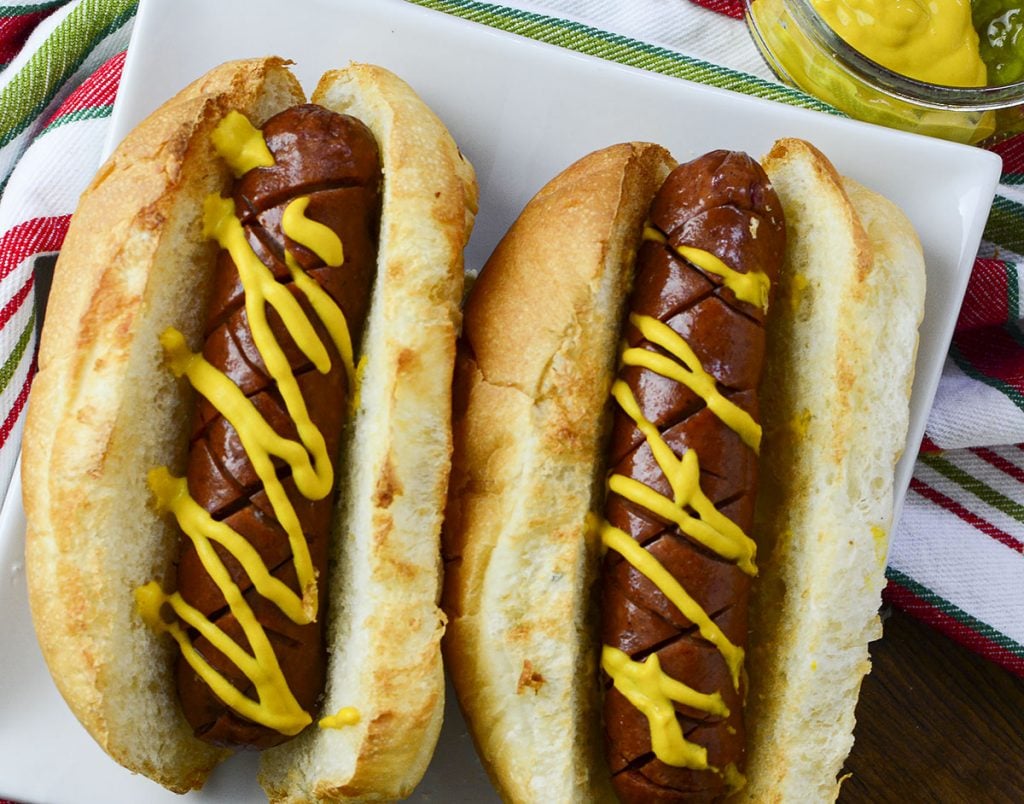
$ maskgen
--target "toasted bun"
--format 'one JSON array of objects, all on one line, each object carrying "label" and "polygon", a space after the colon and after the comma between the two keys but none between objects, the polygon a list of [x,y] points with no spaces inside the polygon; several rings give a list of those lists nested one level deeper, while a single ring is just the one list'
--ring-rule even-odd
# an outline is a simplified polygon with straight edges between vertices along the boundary
[{"label": "toasted bun", "polygon": [[[198,787],[225,753],[195,739],[181,712],[175,691],[172,642],[147,628],[135,610],[133,590],[152,579],[172,581],[178,541],[176,526],[154,512],[146,482],[148,468],[164,464],[183,471],[192,403],[189,389],[165,368],[157,336],[173,324],[195,348],[200,343],[205,299],[217,248],[202,236],[203,198],[227,187],[231,176],[210,145],[210,132],[228,110],[238,109],[259,125],[274,113],[305,100],[302,90],[281,59],[269,58],[223,64],[184,90],[131,132],[84,193],[58,262],[25,429],[23,465],[29,595],[40,644],[56,683],[76,715],[105,750],[120,763],[179,792]],[[449,389],[462,284],[462,253],[476,209],[476,181],[442,125],[405,84],[381,69],[357,65],[329,76],[317,94],[325,104],[360,115],[379,138],[386,182],[378,273],[363,349],[366,365],[337,530],[349,543],[336,556],[329,591],[330,678],[324,707],[357,706],[361,723],[347,730],[309,729],[295,743],[266,752],[262,777],[272,800],[403,796],[420,779],[436,740],[443,704],[440,638],[438,535],[447,479]]]},{"label": "toasted bun", "polygon": [[789,244],[771,327],[762,400],[764,427],[762,482],[758,504],[760,573],[751,607],[748,785],[743,796],[757,802],[834,800],[838,793],[837,775],[853,743],[854,710],[862,678],[869,669],[868,643],[882,634],[878,614],[893,510],[893,470],[906,442],[910,392],[925,290],[924,264],[918,237],[897,206],[848,179],[842,179],[821,152],[801,140],[781,140],[762,162],[784,206]]},{"label": "toasted bun", "polygon": [[[600,745],[596,634],[592,628],[591,586],[597,567],[596,527],[604,493],[603,431],[625,296],[646,207],[672,163],[655,145],[620,145],[588,156],[555,179],[531,201],[484,269],[466,308],[464,343],[456,368],[455,451],[445,539],[447,563],[444,602],[450,621],[445,646],[458,696],[485,764],[505,801],[592,801],[613,798]],[[893,204],[839,177],[825,158],[803,141],[780,141],[765,163],[788,219],[789,254],[769,326],[769,361],[761,406],[766,429],[761,451],[766,496],[757,530],[761,573],[751,662],[747,786],[737,798],[761,801],[822,801],[837,793],[835,776],[851,745],[853,705],[867,662],[867,642],[878,634],[877,613],[891,515],[894,465],[906,437],[909,393],[923,300],[923,262],[915,233]]]},{"label": "toasted bun", "polygon": [[23,439],[23,491],[27,519],[26,562],[32,613],[43,654],[60,691],[94,738],[115,760],[180,792],[198,786],[225,753],[194,739],[178,705],[171,671],[173,646],[146,627],[134,609],[133,589],[152,579],[168,577],[178,548],[175,528],[152,510],[146,479],[148,468],[166,463],[181,470],[185,461],[192,398],[165,367],[158,336],[167,326],[176,325],[194,345],[200,338],[203,317],[194,300],[207,292],[214,248],[202,235],[202,198],[225,187],[229,174],[208,143],[212,129],[230,107],[259,120],[304,99],[300,86],[279,60],[225,64],[181,92],[133,131],[101,168],[82,198],[58,260]]},{"label": "toasted bun", "polygon": [[456,447],[445,533],[446,567],[444,607],[450,619],[446,650],[459,698],[480,754],[496,786],[508,801],[592,801],[611,796],[606,773],[601,772],[596,638],[591,641],[591,589],[598,547],[595,512],[603,495],[602,447],[622,312],[648,205],[673,164],[665,150],[649,144],[622,144],[588,155],[555,178],[528,204],[484,268],[465,309],[464,342],[458,361],[454,426]]}]

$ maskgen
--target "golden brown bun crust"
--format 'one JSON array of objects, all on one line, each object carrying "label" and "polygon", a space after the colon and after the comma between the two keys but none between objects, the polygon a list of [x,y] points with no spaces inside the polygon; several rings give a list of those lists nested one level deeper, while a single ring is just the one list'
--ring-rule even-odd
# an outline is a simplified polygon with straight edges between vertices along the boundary
[{"label": "golden brown bun crust", "polygon": [[610,796],[601,756],[597,708],[596,648],[579,637],[590,632],[590,589],[596,554],[596,514],[603,496],[601,454],[622,311],[631,280],[631,267],[651,199],[673,165],[668,153],[656,145],[633,143],[613,146],[585,157],[550,182],[528,204],[484,268],[466,305],[464,335],[457,364],[452,482],[445,528],[446,574],[444,604],[450,623],[444,646],[456,689],[483,762],[506,801],[594,801]]},{"label": "golden brown bun crust", "polygon": [[57,685],[78,718],[113,759],[180,792],[199,786],[224,753],[194,739],[178,707],[170,674],[171,645],[148,629],[134,611],[133,589],[151,579],[168,577],[176,550],[177,534],[151,508],[145,479],[147,468],[167,463],[179,471],[183,468],[191,398],[164,367],[157,335],[173,323],[196,345],[203,312],[193,301],[207,286],[212,246],[201,236],[201,198],[226,186],[228,172],[207,144],[212,129],[229,108],[237,108],[260,121],[268,110],[264,95],[288,104],[302,101],[301,89],[279,59],[225,64],[183,90],[129,134],[84,192],[58,260],[28,411],[23,450],[23,491],[28,526],[26,552],[30,601],[40,645]]},{"label": "golden brown bun crust", "polygon": [[[145,472],[163,463],[182,472],[192,405],[189,389],[165,368],[157,337],[169,325],[180,329],[194,349],[199,345],[206,293],[216,248],[202,236],[202,201],[209,192],[223,192],[231,178],[210,144],[210,132],[228,110],[238,109],[259,125],[273,113],[305,100],[303,91],[280,58],[225,63],[182,91],[129,134],[84,193],[58,262],[26,424],[23,469],[30,602],[44,656],[65,699],[96,740],[116,761],[179,792],[198,787],[225,753],[196,740],[182,717],[174,690],[172,642],[149,631],[135,611],[133,589],[155,578],[172,585],[177,530],[152,509]],[[361,697],[342,701],[366,712],[356,740],[328,763],[317,762],[314,782],[342,795],[393,797],[395,783],[410,789],[432,749],[443,703],[439,648],[442,620],[438,608],[438,533],[447,480],[449,390],[462,281],[462,253],[477,205],[474,175],[439,122],[403,83],[378,68],[353,66],[354,80],[393,121],[418,126],[410,137],[371,123],[381,143],[386,177],[380,273],[429,294],[430,303],[394,311],[405,299],[378,285],[366,337],[367,369],[347,484],[366,499],[347,498],[343,505],[373,523],[331,580],[332,611],[341,610],[352,575],[369,577],[379,607],[367,612],[349,641],[378,643],[363,633],[379,617],[385,627],[416,622],[408,640],[413,650],[400,671],[415,667],[419,693],[401,709],[393,688],[394,650],[356,687]],[[277,799],[315,797],[306,768],[293,777],[279,763],[267,773]],[[407,179],[418,156],[427,157],[432,180],[427,188]],[[396,749],[406,775],[380,778],[384,753]],[[392,717],[406,729],[407,746],[384,729]],[[313,754],[321,736],[347,735],[345,731],[313,729]],[[331,679],[357,672],[332,661]],[[392,337],[391,318],[402,316],[406,327]],[[413,415],[409,399],[423,392],[423,404]],[[411,581],[411,590],[397,593],[396,577]],[[417,448],[401,448],[407,427]],[[421,262],[408,256],[417,244],[425,254]],[[332,635],[346,636],[332,617]],[[366,416],[375,394],[378,414]]]}]

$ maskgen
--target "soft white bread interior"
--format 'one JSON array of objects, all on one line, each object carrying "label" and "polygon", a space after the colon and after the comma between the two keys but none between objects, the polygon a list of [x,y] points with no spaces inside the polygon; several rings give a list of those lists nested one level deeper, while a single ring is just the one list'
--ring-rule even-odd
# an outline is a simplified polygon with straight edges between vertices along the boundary
[{"label": "soft white bread interior", "polygon": [[591,599],[599,543],[594,513],[603,500],[603,445],[622,311],[631,280],[631,268],[651,199],[674,163],[658,145],[619,144],[583,158],[551,181],[531,200],[484,267],[468,301],[457,368],[454,417],[455,450],[445,532],[446,569],[444,606],[450,622],[444,646],[457,692],[479,752],[496,786],[506,801],[593,801],[611,798],[599,729],[597,658]]},{"label": "soft white bread interior", "polygon": [[477,189],[473,172],[443,125],[408,85],[381,67],[354,65],[325,75],[313,95],[313,102],[359,118],[372,130],[381,149],[385,176],[378,273],[362,349],[362,382],[344,484],[342,514],[336,522],[328,624],[329,676],[323,707],[325,714],[350,705],[360,710],[360,723],[343,729],[308,729],[295,739],[262,754],[260,779],[272,801],[391,800],[409,795],[424,774],[440,732],[444,701],[444,681],[440,645],[445,618],[438,606],[441,579],[440,531],[448,485],[451,449],[451,388],[463,284],[463,253],[476,213]]},{"label": "soft white bread interior", "polygon": [[901,211],[893,203],[839,175],[825,157],[805,141],[781,139],[762,162],[782,202],[787,223],[787,257],[768,334],[768,355],[761,396],[764,428],[757,522],[760,573],[752,599],[747,726],[749,733],[747,784],[740,798],[758,803],[833,801],[838,794],[837,775],[853,743],[854,712],[862,678],[869,671],[868,643],[882,634],[878,614],[893,507],[894,466],[905,446],[911,385],[925,292],[924,262],[917,235]]},{"label": "soft white bread interior", "polygon": [[[173,642],[148,630],[135,610],[133,590],[154,578],[171,587],[178,531],[152,508],[145,472],[162,463],[183,472],[191,412],[189,389],[166,369],[157,336],[169,325],[180,329],[193,349],[200,348],[203,309],[216,247],[202,236],[203,198],[229,186],[229,172],[210,146],[210,132],[228,110],[238,109],[258,125],[275,113],[305,99],[283,60],[270,58],[224,64],[182,92],[129,135],[84,194],[58,263],[26,425],[23,475],[28,522],[27,563],[33,615],[44,654],[65,699],[103,748],[120,763],[179,792],[197,787],[224,753],[195,739],[179,710],[172,670]],[[329,591],[331,655],[325,707],[355,706],[363,718],[348,730],[310,728],[295,744],[266,752],[262,776],[271,799],[394,798],[407,794],[420,778],[435,744],[443,706],[439,554],[439,531],[448,477],[450,385],[462,285],[462,254],[476,210],[476,179],[443,126],[406,85],[384,70],[358,65],[329,76],[318,92],[320,102],[364,118],[381,144],[385,180],[379,275],[366,328],[361,401],[342,476],[344,520],[336,530],[349,544],[337,554]]]}]

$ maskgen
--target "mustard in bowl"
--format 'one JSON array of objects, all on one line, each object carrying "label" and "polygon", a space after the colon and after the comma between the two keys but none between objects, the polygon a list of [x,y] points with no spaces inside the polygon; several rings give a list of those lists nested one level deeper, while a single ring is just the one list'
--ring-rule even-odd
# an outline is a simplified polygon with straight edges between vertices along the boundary
[{"label": "mustard in bowl", "polygon": [[781,78],[858,119],[964,143],[976,143],[992,140],[1024,129],[1024,0],[961,0],[746,0],[748,24],[754,39],[770,67]]}]

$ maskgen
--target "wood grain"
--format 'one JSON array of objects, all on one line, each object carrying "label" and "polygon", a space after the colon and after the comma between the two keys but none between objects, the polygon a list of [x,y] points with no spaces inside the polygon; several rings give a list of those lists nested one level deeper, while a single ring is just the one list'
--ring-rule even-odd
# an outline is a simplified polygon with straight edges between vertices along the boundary
[{"label": "wood grain", "polygon": [[857,710],[856,742],[845,771],[853,775],[842,786],[839,804],[928,802],[934,804],[980,801],[993,804],[1024,802],[1024,680],[1004,671],[902,613],[893,611],[885,622],[883,639],[872,646],[873,670],[865,680]]}]

